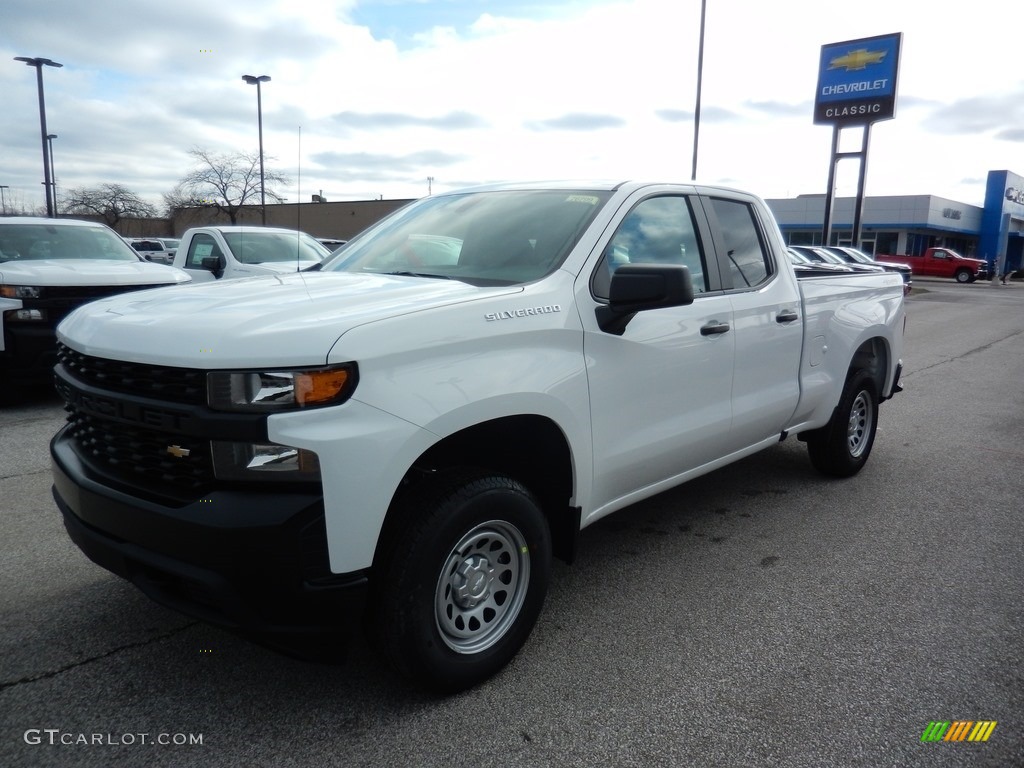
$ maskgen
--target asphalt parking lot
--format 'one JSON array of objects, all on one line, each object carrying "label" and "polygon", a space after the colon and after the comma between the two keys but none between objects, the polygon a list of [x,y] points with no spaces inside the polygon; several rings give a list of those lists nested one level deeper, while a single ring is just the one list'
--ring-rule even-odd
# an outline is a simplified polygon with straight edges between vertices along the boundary
[{"label": "asphalt parking lot", "polygon": [[[586,530],[576,565],[557,564],[540,624],[518,658],[493,680],[462,695],[437,699],[409,689],[377,664],[372,650],[357,642],[344,666],[323,666],[294,661],[168,611],[88,561],[68,540],[50,495],[47,441],[62,422],[61,404],[45,392],[0,410],[0,765],[7,766],[905,766],[1024,766],[1024,287],[920,280],[909,302],[903,394],[883,406],[874,454],[862,474],[848,481],[827,481],[813,472],[802,444],[793,440],[621,512]],[[921,736],[932,721],[997,721],[988,741],[923,743]]]}]

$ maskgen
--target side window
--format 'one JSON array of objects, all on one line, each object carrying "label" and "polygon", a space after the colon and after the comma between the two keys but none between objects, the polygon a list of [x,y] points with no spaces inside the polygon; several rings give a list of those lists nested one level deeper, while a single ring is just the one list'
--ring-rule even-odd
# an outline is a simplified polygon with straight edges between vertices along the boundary
[{"label": "side window", "polygon": [[205,233],[196,233],[191,241],[188,252],[185,266],[188,268],[199,269],[203,269],[202,260],[207,257],[217,255],[219,251],[212,236]]},{"label": "side window", "polygon": [[759,285],[767,280],[773,271],[771,261],[764,246],[752,207],[748,204],[740,201],[712,198],[710,202],[719,225],[726,251],[726,255],[734,289],[742,289]]},{"label": "side window", "polygon": [[592,282],[592,289],[596,297],[608,298],[611,274],[623,263],[640,263],[680,264],[688,267],[692,278],[694,295],[709,291],[705,257],[701,248],[689,201],[683,196],[651,197],[640,202],[627,215],[607,245]]}]

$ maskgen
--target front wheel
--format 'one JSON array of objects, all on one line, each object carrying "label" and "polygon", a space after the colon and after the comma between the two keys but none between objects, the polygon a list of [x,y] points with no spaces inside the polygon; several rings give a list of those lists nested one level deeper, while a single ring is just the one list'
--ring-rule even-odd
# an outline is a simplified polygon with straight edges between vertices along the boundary
[{"label": "front wheel", "polygon": [[837,477],[849,477],[859,472],[867,460],[872,448],[877,427],[879,397],[874,380],[867,371],[860,369],[849,375],[839,402],[828,424],[807,437],[807,445],[812,464],[822,473]]},{"label": "front wheel", "polygon": [[471,472],[441,473],[417,484],[397,504],[397,522],[374,574],[377,582],[372,605],[371,630],[375,642],[396,671],[428,689],[449,693],[469,688],[490,677],[508,663],[527,639],[543,605],[550,573],[551,545],[547,521],[532,494],[518,482],[505,476]]},{"label": "front wheel", "polygon": [[964,269],[959,269],[955,274],[955,278],[957,282],[962,283],[967,283],[972,281],[973,276],[970,270]]}]

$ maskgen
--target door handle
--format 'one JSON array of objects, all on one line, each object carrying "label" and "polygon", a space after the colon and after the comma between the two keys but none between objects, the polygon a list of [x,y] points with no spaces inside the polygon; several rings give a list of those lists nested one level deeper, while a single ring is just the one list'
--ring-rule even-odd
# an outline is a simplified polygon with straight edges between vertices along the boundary
[{"label": "door handle", "polygon": [[723,334],[730,330],[730,325],[727,323],[720,323],[716,321],[713,321],[701,327],[700,331],[701,335],[708,336]]},{"label": "door handle", "polygon": [[795,321],[799,319],[799,315],[793,310],[781,310],[776,317],[776,322],[781,324]]}]

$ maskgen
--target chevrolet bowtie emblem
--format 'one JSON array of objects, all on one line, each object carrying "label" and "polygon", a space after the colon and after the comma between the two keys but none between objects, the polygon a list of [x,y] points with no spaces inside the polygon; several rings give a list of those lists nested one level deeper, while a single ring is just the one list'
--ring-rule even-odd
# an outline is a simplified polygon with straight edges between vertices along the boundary
[{"label": "chevrolet bowtie emblem", "polygon": [[191,451],[178,445],[172,445],[167,447],[166,452],[177,458],[181,458],[189,456]]},{"label": "chevrolet bowtie emblem", "polygon": [[842,56],[831,59],[828,69],[835,69],[844,68],[848,71],[861,70],[865,69],[867,65],[881,63],[886,55],[887,51],[869,51],[865,48],[850,51]]}]

